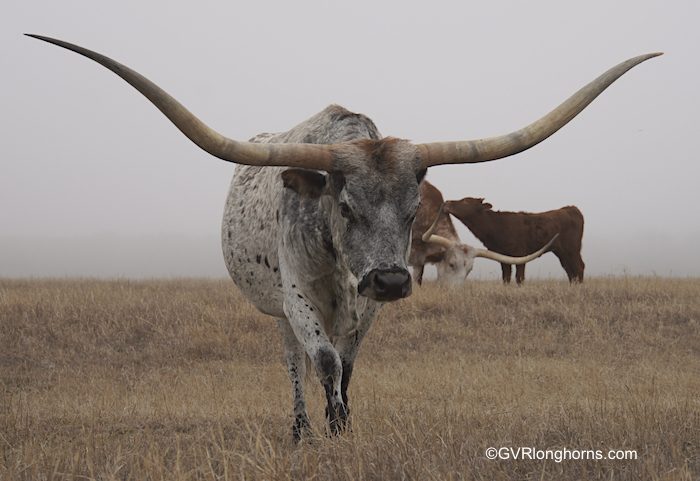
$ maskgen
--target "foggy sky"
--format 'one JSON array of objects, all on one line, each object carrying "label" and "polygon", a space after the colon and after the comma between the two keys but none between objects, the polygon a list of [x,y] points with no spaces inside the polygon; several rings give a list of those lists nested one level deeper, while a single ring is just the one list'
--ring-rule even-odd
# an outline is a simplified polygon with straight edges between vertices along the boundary
[{"label": "foggy sky", "polygon": [[[568,125],[538,146],[518,155],[486,164],[432,167],[427,176],[450,200],[467,196],[484,197],[498,210],[540,211],[576,204],[586,217],[583,255],[589,275],[700,276],[699,170],[695,149],[699,112],[700,4],[692,1],[486,2],[297,2],[27,1],[4,4],[0,30],[0,277],[35,276],[225,276],[219,233],[224,202],[234,166],[214,158],[195,147],[143,97],[108,70],[73,53],[21,35],[26,32],[53,36],[95,50],[130,66],[163,87],[209,125],[231,138],[245,140],[260,132],[283,132],[334,102],[371,117],[383,134],[424,142],[477,138],[511,132],[537,119],[602,72],[627,58],[654,51],[666,52],[625,74]],[[528,276],[566,277],[553,254],[527,265]],[[496,263],[479,259],[472,277],[496,279],[501,271]],[[463,242],[481,245],[456,219]]]}]

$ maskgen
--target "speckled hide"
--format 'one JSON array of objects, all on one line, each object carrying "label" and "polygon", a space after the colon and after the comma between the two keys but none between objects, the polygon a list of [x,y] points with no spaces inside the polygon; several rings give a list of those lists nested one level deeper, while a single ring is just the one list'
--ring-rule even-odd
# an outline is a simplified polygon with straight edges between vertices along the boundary
[{"label": "speckled hide", "polygon": [[[411,144],[393,139],[383,141],[373,122],[365,116],[352,113],[339,106],[331,106],[286,133],[257,135],[252,142],[349,143],[346,159],[339,155],[340,172],[323,173],[312,171],[311,175],[323,176],[325,192],[317,196],[305,194],[284,186],[282,174],[287,168],[237,166],[226,203],[222,228],[222,245],[227,268],[234,282],[259,310],[277,318],[285,345],[287,363],[293,387],[295,420],[292,434],[298,439],[309,427],[303,391],[306,354],[312,360],[326,393],[328,422],[331,432],[341,431],[347,420],[347,390],[357,349],[382,303],[358,294],[358,281],[375,268],[406,268],[411,224],[419,202],[416,151]],[[353,211],[350,220],[340,211],[340,203]]]}]

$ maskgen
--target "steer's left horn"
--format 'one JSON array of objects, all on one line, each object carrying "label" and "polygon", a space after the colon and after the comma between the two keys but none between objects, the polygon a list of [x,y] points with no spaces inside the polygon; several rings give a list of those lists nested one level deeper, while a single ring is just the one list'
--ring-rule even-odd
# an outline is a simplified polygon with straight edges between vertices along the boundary
[{"label": "steer's left horn", "polygon": [[661,53],[651,53],[630,59],[615,66],[581,89],[544,117],[521,129],[505,135],[483,139],[463,141],[427,143],[418,145],[421,152],[422,162],[422,168],[443,164],[474,163],[489,161],[506,157],[528,149],[541,142],[561,128],[578,114],[609,86],[626,72],[635,66],[651,58],[661,55]]},{"label": "steer's left horn", "polygon": [[475,257],[481,257],[491,259],[501,263],[518,265],[527,263],[537,258],[549,250],[550,247],[560,234],[557,233],[547,244],[537,251],[529,255],[521,257],[513,257],[494,252],[486,249],[477,249]]},{"label": "steer's left horn", "polygon": [[82,55],[102,65],[119,76],[145,96],[181,131],[195,144],[212,155],[227,161],[240,164],[260,166],[286,166],[329,171],[333,169],[333,147],[328,145],[306,144],[267,144],[235,141],[220,134],[206,125],[169,94],[137,72],[103,55],[76,45],[52,38],[30,34],[25,35],[51,43]]}]

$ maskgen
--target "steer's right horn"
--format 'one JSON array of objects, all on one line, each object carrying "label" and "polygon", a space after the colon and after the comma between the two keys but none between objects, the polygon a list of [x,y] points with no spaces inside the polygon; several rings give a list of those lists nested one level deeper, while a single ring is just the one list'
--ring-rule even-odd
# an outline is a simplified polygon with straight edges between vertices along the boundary
[{"label": "steer's right horn", "polygon": [[333,169],[333,148],[328,145],[306,144],[266,144],[236,141],[223,136],[209,127],[201,121],[170,95],[145,77],[125,66],[101,54],[64,41],[38,35],[26,34],[31,37],[48,42],[75,52],[97,62],[115,73],[140,92],[147,98],[181,131],[193,142],[202,149],[223,160],[240,164],[259,166],[285,166],[329,171]]},{"label": "steer's right horn", "polygon": [[601,93],[616,80],[626,72],[635,66],[651,58],[661,55],[661,53],[650,53],[627,60],[610,69],[582,88],[556,108],[540,119],[521,129],[508,134],[484,139],[461,141],[427,143],[418,145],[422,159],[421,168],[444,164],[485,162],[510,156],[530,148],[549,137],[575,117]]}]

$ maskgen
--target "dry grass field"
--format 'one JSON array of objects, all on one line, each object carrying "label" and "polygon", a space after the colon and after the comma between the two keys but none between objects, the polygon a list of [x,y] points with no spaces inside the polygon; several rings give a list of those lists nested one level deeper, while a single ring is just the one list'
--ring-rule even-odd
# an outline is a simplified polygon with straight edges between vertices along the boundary
[{"label": "dry grass field", "polygon": [[[385,307],[362,346],[349,392],[353,431],[335,439],[323,436],[323,395],[314,378],[307,394],[316,437],[296,447],[291,441],[291,393],[274,320],[255,312],[228,280],[106,281],[84,280],[0,280],[0,480],[231,480],[235,479],[296,480],[619,479],[700,480],[700,280],[622,278],[592,279],[577,287],[558,281],[529,281],[523,288],[505,287],[496,282],[473,282],[451,291],[429,285],[415,290],[411,298]],[[637,460],[488,460],[485,448],[522,446],[543,449],[637,450]]]}]

